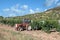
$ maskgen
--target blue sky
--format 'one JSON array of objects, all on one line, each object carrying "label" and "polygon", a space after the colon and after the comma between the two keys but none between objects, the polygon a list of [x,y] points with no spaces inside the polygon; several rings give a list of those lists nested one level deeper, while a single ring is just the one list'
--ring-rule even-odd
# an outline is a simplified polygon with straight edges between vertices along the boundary
[{"label": "blue sky", "polygon": [[40,12],[45,11],[51,8],[58,6],[60,6],[60,0],[0,0],[0,16],[8,17],[13,16],[20,16],[29,14],[33,14],[37,12]]}]

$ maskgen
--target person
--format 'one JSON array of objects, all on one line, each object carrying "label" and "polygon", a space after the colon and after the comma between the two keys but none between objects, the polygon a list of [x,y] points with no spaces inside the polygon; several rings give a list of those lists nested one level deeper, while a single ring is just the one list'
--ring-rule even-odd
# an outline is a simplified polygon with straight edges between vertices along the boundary
[{"label": "person", "polygon": [[23,18],[23,23],[30,23],[30,20],[26,18],[24,20]]}]

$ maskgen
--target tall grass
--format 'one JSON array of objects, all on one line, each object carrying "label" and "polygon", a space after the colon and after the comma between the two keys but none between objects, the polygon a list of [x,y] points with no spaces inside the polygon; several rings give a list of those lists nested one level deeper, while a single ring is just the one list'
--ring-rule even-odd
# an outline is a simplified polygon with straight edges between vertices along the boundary
[{"label": "tall grass", "polygon": [[2,30],[0,27],[0,40],[37,40],[35,38],[30,35],[24,34],[23,32],[23,34],[20,32],[13,31],[11,30],[7,30],[2,28]]}]

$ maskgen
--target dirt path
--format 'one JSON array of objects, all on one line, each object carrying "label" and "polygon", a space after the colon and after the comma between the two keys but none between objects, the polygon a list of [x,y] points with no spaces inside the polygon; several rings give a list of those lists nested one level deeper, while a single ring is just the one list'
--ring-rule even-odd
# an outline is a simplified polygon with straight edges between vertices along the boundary
[{"label": "dirt path", "polygon": [[[46,33],[40,30],[38,31],[18,31],[21,33],[26,35],[30,35],[33,36],[33,37],[38,39],[39,40],[60,40],[60,33],[58,32],[53,32],[49,34]],[[8,30],[11,30],[16,32],[18,32],[14,30],[14,28],[9,26],[9,27],[6,25],[0,25],[0,29],[1,28]]]}]

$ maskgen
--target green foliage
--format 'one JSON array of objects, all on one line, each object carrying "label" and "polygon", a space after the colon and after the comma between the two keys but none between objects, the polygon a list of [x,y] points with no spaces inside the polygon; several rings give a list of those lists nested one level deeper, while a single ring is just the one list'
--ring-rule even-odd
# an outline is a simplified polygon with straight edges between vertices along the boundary
[{"label": "green foliage", "polygon": [[[60,8],[59,10],[60,7],[55,7],[57,8],[50,9],[44,12],[32,14],[27,15],[23,16],[11,17],[3,18],[5,17],[0,16],[0,23],[7,24],[13,26],[16,24],[21,23],[23,18],[30,18],[31,20],[35,20],[31,23],[32,29],[41,29],[45,31],[50,31],[52,29],[56,28],[57,31],[60,31],[60,24],[58,24],[58,20],[60,20]],[[42,22],[42,20],[43,20],[43,21]]]},{"label": "green foliage", "polygon": [[17,24],[23,22],[19,19],[2,19],[1,21],[0,19],[0,23],[7,24],[13,26],[17,23]]},{"label": "green foliage", "polygon": [[56,28],[57,31],[60,32],[60,24],[58,24],[58,26]]},{"label": "green foliage", "polygon": [[39,27],[39,23],[35,21],[34,21],[31,23],[32,29],[38,29]]},{"label": "green foliage", "polygon": [[58,21],[56,20],[46,20],[43,25],[42,27],[42,31],[43,30],[47,32],[51,32],[49,31],[51,30],[58,27]]},{"label": "green foliage", "polygon": [[[39,20],[35,20],[29,24],[33,27],[31,28],[35,30],[40,30],[40,29],[46,32],[51,32],[49,31],[55,28],[56,28],[56,31],[60,31],[60,23],[59,25],[58,20],[43,20],[37,21]],[[0,23],[7,24],[13,26],[16,24],[18,24],[22,23],[22,20],[21,19],[13,18],[15,19],[11,18],[6,19],[8,18],[2,18],[4,19],[0,19]]]},{"label": "green foliage", "polygon": [[31,23],[32,29],[36,30],[40,30],[41,29],[43,24],[41,23],[43,22],[38,21],[34,21]]},{"label": "green foliage", "polygon": [[51,32],[49,31],[55,28],[56,28],[56,31],[60,31],[60,26],[58,25],[58,21],[56,20],[45,20],[43,21],[34,21],[31,23],[32,29],[40,29],[46,32]]}]

